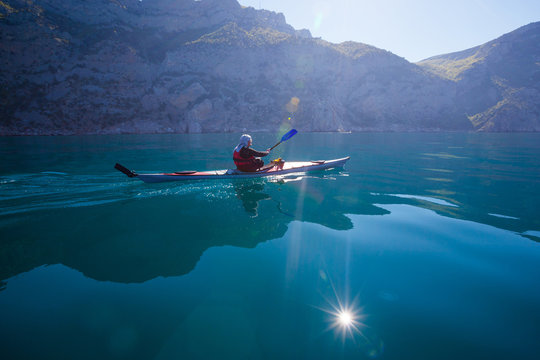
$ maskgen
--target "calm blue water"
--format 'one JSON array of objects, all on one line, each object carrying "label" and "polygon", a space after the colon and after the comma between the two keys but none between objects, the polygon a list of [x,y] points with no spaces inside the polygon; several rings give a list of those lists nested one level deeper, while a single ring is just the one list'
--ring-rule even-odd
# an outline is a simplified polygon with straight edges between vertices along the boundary
[{"label": "calm blue water", "polygon": [[[540,345],[540,134],[301,134],[276,148],[273,156],[293,160],[313,160],[352,156],[345,169],[274,179],[174,183],[149,185],[126,177],[112,168],[116,161],[139,172],[218,169],[230,167],[232,150],[239,135],[172,135],[0,138],[0,357],[7,359],[486,359],[538,359]],[[281,134],[254,134],[254,148],[265,149],[278,141]]]}]

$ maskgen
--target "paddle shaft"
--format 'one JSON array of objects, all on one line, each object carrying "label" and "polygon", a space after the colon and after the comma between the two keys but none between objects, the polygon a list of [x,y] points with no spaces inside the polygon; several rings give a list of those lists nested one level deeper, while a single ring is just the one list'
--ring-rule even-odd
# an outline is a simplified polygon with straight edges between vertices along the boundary
[{"label": "paddle shaft", "polygon": [[281,144],[282,141],[279,141],[279,142],[269,149],[270,152],[272,150],[280,144]]},{"label": "paddle shaft", "polygon": [[283,142],[287,140],[293,136],[297,133],[297,130],[293,129],[292,129],[284,135],[283,136],[279,142],[277,143],[272,147],[268,150],[270,151],[276,147]]}]

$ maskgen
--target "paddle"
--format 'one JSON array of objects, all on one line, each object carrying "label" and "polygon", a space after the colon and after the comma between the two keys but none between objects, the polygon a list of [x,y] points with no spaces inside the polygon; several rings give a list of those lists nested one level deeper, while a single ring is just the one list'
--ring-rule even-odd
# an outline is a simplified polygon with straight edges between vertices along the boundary
[{"label": "paddle", "polygon": [[293,129],[292,129],[284,135],[283,136],[279,142],[269,149],[269,151],[270,151],[276,147],[281,143],[289,139],[297,133],[297,130]]},{"label": "paddle", "polygon": [[132,177],[136,177],[137,175],[135,172],[128,169],[121,165],[122,164],[116,163],[114,167],[116,169],[127,175],[127,176],[131,178]]}]

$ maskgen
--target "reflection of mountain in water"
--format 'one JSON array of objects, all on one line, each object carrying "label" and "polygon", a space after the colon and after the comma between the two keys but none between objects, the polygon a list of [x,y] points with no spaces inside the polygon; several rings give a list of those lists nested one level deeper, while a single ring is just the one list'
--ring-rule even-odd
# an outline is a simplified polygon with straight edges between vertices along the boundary
[{"label": "reflection of mountain in water", "polygon": [[0,279],[6,279],[45,264],[61,263],[82,272],[87,276],[99,280],[121,282],[141,282],[160,276],[176,276],[190,273],[205,250],[211,247],[228,245],[243,247],[255,247],[258,243],[281,237],[285,234],[289,222],[296,220],[315,222],[340,231],[353,228],[350,220],[344,213],[383,214],[384,210],[377,208],[362,199],[369,194],[349,194],[335,186],[336,181],[320,178],[306,178],[300,181],[282,184],[278,183],[240,181],[216,196],[209,194],[190,194],[178,196],[157,196],[89,207],[51,210],[20,215],[8,221],[0,228],[2,241],[0,245]]}]

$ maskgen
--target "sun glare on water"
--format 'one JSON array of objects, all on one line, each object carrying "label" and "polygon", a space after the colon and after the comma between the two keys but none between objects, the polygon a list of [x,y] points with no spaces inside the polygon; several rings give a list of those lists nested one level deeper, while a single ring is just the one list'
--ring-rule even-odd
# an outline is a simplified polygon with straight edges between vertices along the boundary
[{"label": "sun glare on water", "polygon": [[341,308],[329,313],[334,317],[332,327],[340,332],[344,337],[348,334],[351,335],[354,333],[360,332],[360,329],[365,325],[361,322],[364,318],[360,311],[362,309],[357,309],[357,311],[347,308]]},{"label": "sun glare on water", "polygon": [[329,307],[325,308],[317,308],[327,314],[329,325],[326,331],[332,331],[335,336],[335,340],[340,339],[343,346],[347,343],[354,346],[354,348],[367,356],[367,358],[373,359],[378,357],[384,352],[384,343],[370,327],[365,323],[367,316],[363,307],[359,306],[357,299],[349,303],[342,303],[336,295],[337,304],[328,302]]},{"label": "sun glare on water", "polygon": [[329,329],[333,329],[336,333],[341,335],[342,339],[355,336],[355,334],[362,335],[362,330],[366,325],[362,322],[365,320],[365,316],[362,312],[362,308],[347,307],[341,306],[333,306],[333,310],[322,310],[326,312],[331,316]]},{"label": "sun glare on water", "polygon": [[353,318],[351,313],[347,311],[342,311],[342,312],[338,314],[338,319],[341,325],[346,327],[351,326],[353,322]]}]

